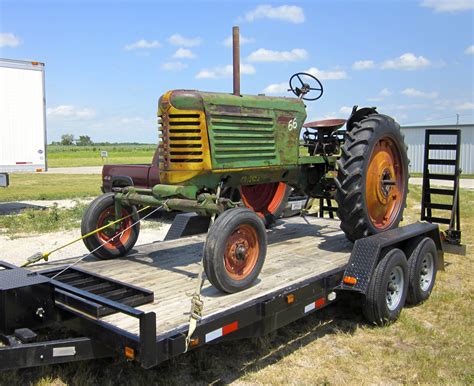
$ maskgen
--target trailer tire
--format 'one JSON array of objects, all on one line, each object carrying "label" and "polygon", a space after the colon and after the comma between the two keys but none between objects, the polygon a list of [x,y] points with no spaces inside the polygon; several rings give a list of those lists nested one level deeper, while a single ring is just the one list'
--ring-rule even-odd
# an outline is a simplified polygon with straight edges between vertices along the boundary
[{"label": "trailer tire", "polygon": [[434,286],[436,278],[437,270],[436,260],[437,254],[437,249],[433,240],[429,236],[417,241],[419,241],[413,251],[412,251],[408,260],[409,286],[407,297],[407,304],[416,305],[421,303],[428,299]]},{"label": "trailer tire", "polygon": [[[121,222],[119,231],[115,231],[112,227],[83,239],[84,244],[90,252],[94,251],[93,255],[101,259],[112,259],[126,255],[134,246],[138,238],[140,227],[140,223],[130,226],[139,220],[139,216],[135,207],[122,207],[122,216],[132,215]],[[81,224],[81,232],[83,236],[107,224],[115,219],[115,193],[106,193],[93,200],[85,212]],[[121,232],[121,236],[113,238]]]},{"label": "trailer tire", "polygon": [[408,290],[408,267],[406,257],[402,250],[395,248],[389,251],[378,264],[371,278],[366,295],[364,307],[364,315],[369,322],[382,326],[391,323],[397,319],[405,303]]},{"label": "trailer tire", "polygon": [[341,228],[349,240],[354,241],[361,238],[397,227],[402,218],[408,190],[408,167],[407,148],[399,126],[392,118],[382,114],[374,113],[367,116],[359,122],[354,122],[351,131],[347,132],[340,159],[337,161],[338,173],[336,181],[337,191],[335,197],[338,204],[337,214],[341,221]]},{"label": "trailer tire", "polygon": [[221,291],[228,293],[235,293],[249,288],[257,278],[263,266],[266,255],[267,244],[266,231],[262,220],[251,210],[244,208],[234,208],[226,211],[218,217],[209,229],[203,252],[203,261],[205,273],[212,285]]}]

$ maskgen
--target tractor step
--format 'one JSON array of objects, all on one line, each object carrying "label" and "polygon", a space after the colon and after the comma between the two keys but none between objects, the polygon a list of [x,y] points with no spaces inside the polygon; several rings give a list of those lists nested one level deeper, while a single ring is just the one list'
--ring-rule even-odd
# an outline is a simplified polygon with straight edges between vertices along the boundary
[{"label": "tractor step", "polygon": [[[68,287],[85,291],[91,294],[132,307],[139,306],[154,302],[154,293],[148,290],[95,274],[79,268],[68,268],[65,272],[60,273],[66,267],[60,267],[37,272],[40,274],[51,279],[53,278],[52,283],[55,288],[55,300],[65,306],[82,312],[95,318],[106,316],[118,312],[112,309],[81,297],[68,291]],[[54,285],[59,282],[62,285]]]}]

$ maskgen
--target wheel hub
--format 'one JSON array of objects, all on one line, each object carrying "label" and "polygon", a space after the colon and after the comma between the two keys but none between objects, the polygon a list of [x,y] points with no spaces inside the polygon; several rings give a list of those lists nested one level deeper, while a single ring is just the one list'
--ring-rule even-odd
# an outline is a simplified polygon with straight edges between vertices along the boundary
[{"label": "wheel hub", "polygon": [[386,297],[386,302],[387,306],[391,311],[395,310],[398,306],[401,300],[402,296],[404,282],[404,278],[403,271],[401,267],[397,266],[391,271],[389,279],[387,284]]},{"label": "wheel hub", "polygon": [[227,273],[235,280],[241,280],[248,276],[256,265],[259,253],[258,237],[255,228],[248,224],[242,224],[228,237],[224,255],[224,263]]},{"label": "wheel hub", "polygon": [[397,217],[400,210],[402,209],[405,186],[405,181],[401,155],[397,146],[393,140],[389,138],[381,138],[374,147],[367,170],[366,181],[366,202],[368,214],[374,226],[379,229],[385,229],[390,227]]}]

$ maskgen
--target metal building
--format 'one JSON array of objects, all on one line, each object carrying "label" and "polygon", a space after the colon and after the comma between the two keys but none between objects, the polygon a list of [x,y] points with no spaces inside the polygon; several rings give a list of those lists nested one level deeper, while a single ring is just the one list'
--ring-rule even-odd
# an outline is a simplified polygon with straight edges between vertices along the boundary
[{"label": "metal building", "polygon": [[[423,173],[423,164],[425,133],[426,129],[436,130],[437,129],[461,129],[461,167],[463,174],[474,174],[474,124],[461,124],[459,125],[444,125],[422,126],[402,126],[401,129],[405,136],[405,141],[408,147],[408,156],[410,160],[410,172],[419,173]],[[454,158],[454,151],[431,150],[434,158],[441,159],[445,159]],[[445,165],[438,165],[430,167],[434,173],[452,173],[452,167]],[[431,139],[433,143],[446,143],[446,137],[439,136],[435,136]]]}]

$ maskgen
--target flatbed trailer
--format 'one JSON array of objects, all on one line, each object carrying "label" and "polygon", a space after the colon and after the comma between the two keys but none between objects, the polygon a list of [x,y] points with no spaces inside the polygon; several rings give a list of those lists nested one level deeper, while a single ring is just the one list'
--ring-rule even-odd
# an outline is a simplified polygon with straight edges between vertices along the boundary
[{"label": "flatbed trailer", "polygon": [[[62,272],[74,259],[39,264],[26,269],[0,261],[0,336],[4,344],[0,349],[0,370],[46,365],[105,357],[122,358],[139,362],[142,367],[149,368],[187,351],[186,340],[189,324],[190,296],[195,288],[200,265],[205,235],[193,236],[141,246],[127,257],[113,260],[100,260],[90,257]],[[204,311],[190,342],[189,350],[220,341],[264,335],[335,302],[345,290],[357,294],[364,299],[378,262],[391,250],[397,248],[409,254],[422,239],[431,237],[437,248],[435,263],[438,270],[443,268],[443,253],[437,225],[426,223],[412,224],[359,240],[354,244],[346,240],[337,220],[306,216],[280,220],[275,227],[268,231],[268,250],[266,262],[257,283],[247,290],[232,294],[221,293],[206,280],[201,294],[204,301]],[[356,278],[356,283],[347,283],[345,277]],[[62,335],[56,336],[59,329]]]}]

